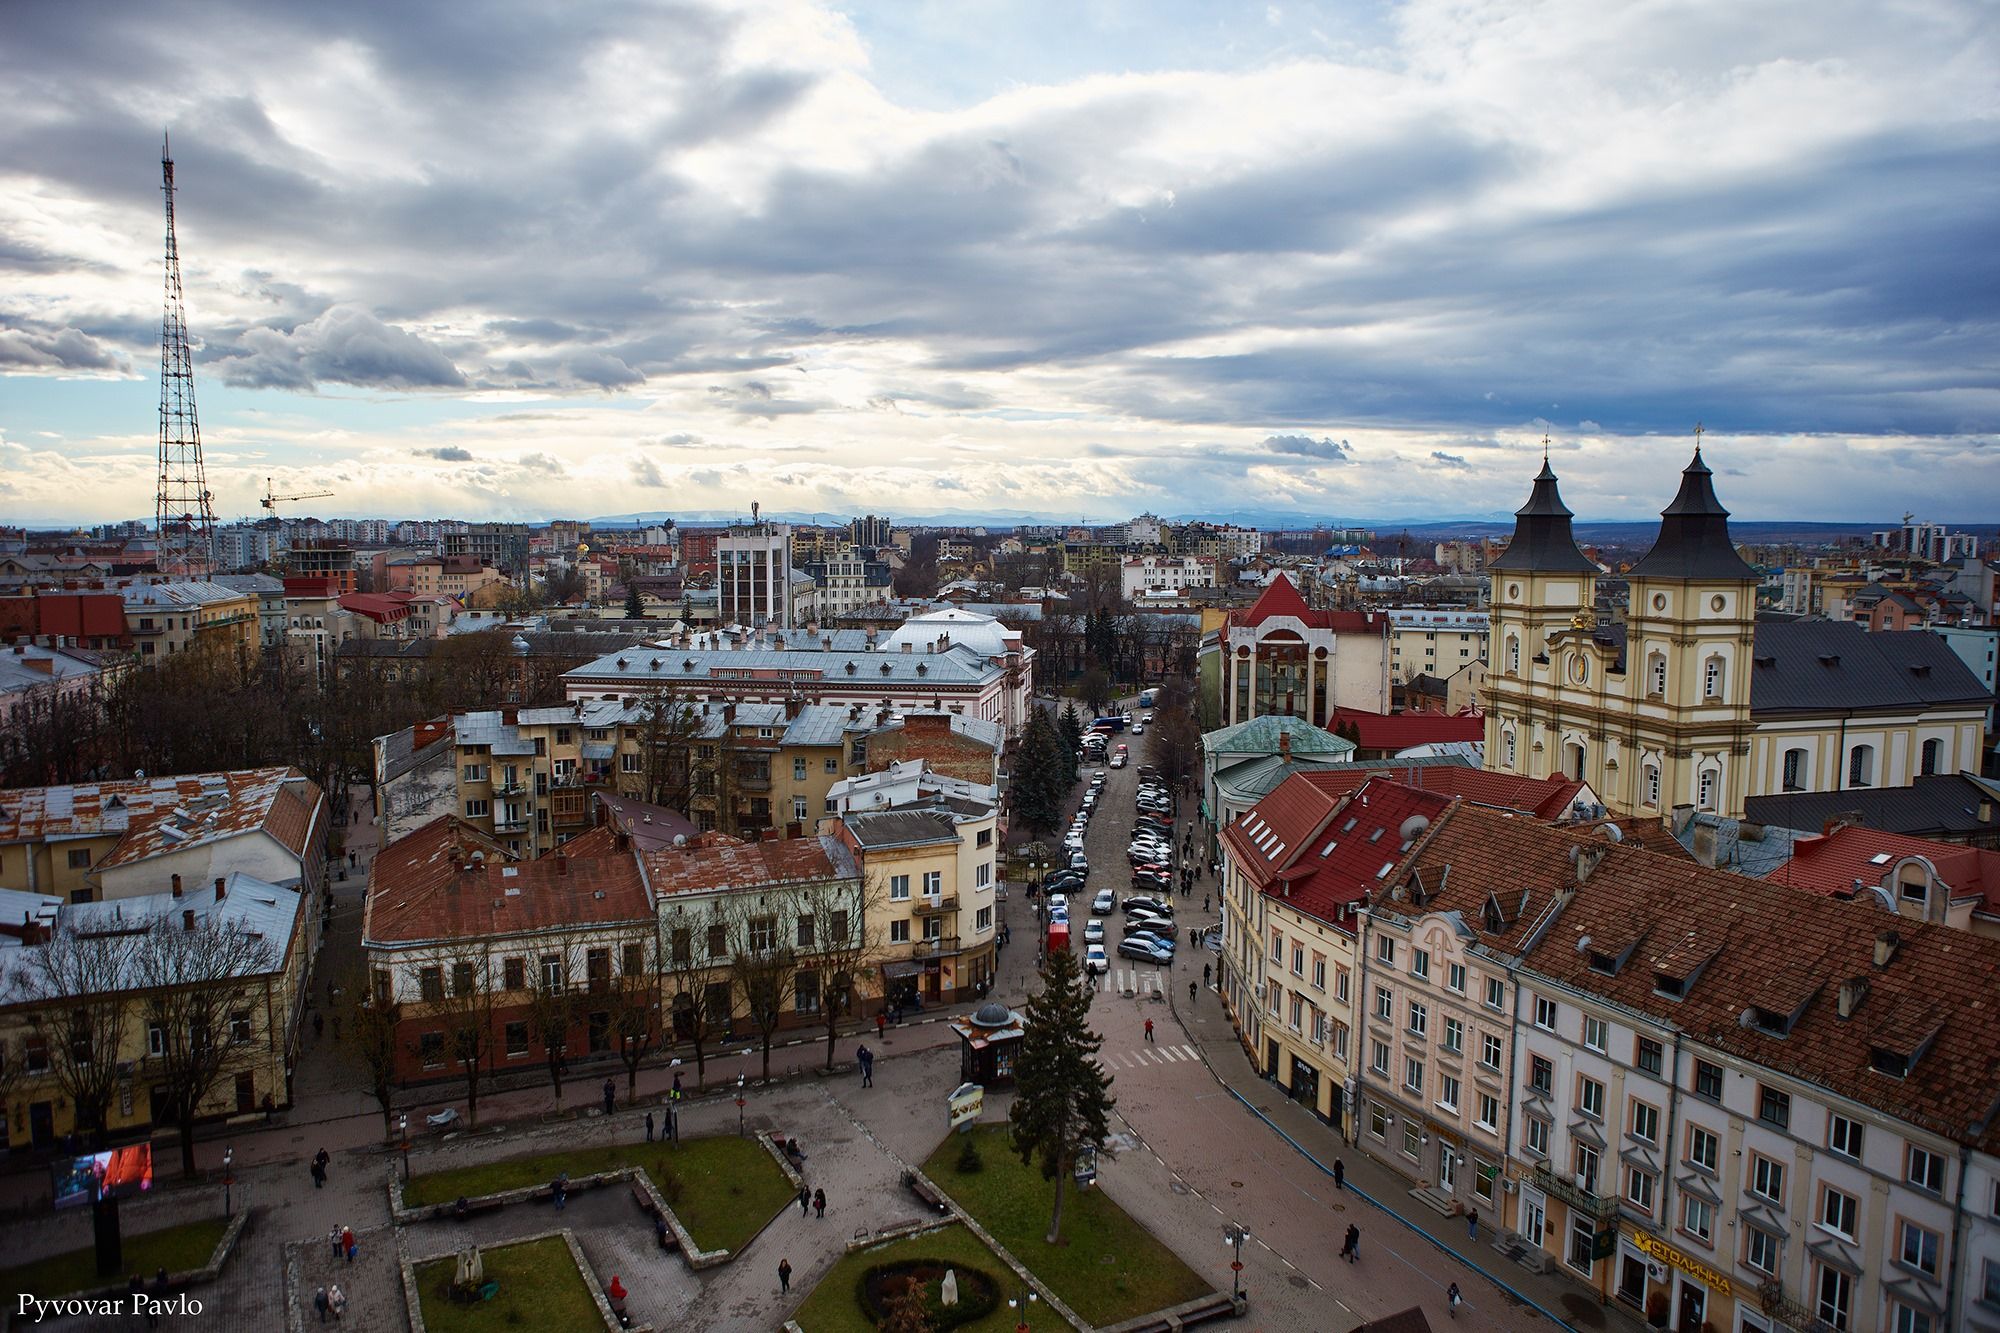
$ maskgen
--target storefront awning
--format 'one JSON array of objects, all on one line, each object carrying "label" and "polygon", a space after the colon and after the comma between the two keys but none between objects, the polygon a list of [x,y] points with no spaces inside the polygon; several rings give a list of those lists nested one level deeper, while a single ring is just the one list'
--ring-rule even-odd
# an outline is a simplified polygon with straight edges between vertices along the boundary
[{"label": "storefront awning", "polygon": [[891,980],[920,977],[923,970],[921,964],[913,961],[902,960],[888,962],[883,965],[884,979]]}]

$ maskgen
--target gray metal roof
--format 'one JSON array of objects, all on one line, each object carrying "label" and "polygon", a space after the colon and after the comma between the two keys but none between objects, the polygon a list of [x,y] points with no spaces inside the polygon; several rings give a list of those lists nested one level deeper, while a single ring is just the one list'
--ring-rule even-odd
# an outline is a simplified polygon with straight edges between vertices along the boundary
[{"label": "gray metal roof", "polygon": [[[1672,830],[1674,838],[1691,854],[1695,854],[1697,843],[1696,828],[1701,827],[1714,831],[1715,867],[1762,879],[1784,866],[1790,859],[1794,841],[1804,835],[1801,831],[1703,813],[1692,813],[1680,826]],[[1750,837],[1743,836],[1746,827],[1752,832]]]},{"label": "gray metal roof", "polygon": [[[1745,817],[1754,823],[1817,834],[1831,818],[1846,816],[1873,830],[1956,841],[2000,836],[2000,806],[1978,781],[1959,775],[1919,777],[1909,787],[1852,789],[1831,792],[1785,793],[1749,797],[1745,804]],[[1981,800],[1988,801],[1988,819],[1980,820]]]},{"label": "gray metal roof", "polygon": [[959,834],[950,818],[938,813],[914,810],[892,810],[876,813],[854,813],[843,816],[844,823],[864,849],[870,850],[942,842],[957,842]]},{"label": "gray metal roof", "polygon": [[[906,686],[983,684],[1005,673],[1003,667],[989,663],[967,648],[957,645],[938,653],[831,652],[818,649],[711,650],[641,646],[601,656],[565,673],[564,680],[589,682],[702,681],[731,678],[729,673],[740,671],[789,672],[804,680],[871,682],[888,682]],[[784,676],[761,679],[762,684],[782,683]]]},{"label": "gray metal roof", "polygon": [[1926,630],[1869,632],[1849,621],[1801,621],[1789,623],[1758,623],[1755,628],[1751,705],[1753,715],[1871,710],[1908,711],[1943,705],[1990,705],[1992,697],[1941,637]]}]

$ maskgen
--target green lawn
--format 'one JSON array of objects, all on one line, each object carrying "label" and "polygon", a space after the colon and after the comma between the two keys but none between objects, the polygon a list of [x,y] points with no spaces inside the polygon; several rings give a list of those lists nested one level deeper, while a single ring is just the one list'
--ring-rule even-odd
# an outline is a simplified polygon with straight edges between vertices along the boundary
[{"label": "green lawn", "polygon": [[[806,1333],[868,1333],[876,1327],[856,1299],[857,1284],[864,1270],[877,1264],[930,1257],[966,1268],[982,1270],[998,1281],[1004,1294],[1017,1296],[1016,1280],[1001,1260],[963,1226],[954,1226],[858,1251],[843,1258],[823,1278],[793,1318]],[[971,1333],[1010,1333],[1016,1325],[1003,1300],[989,1316],[958,1327]]]},{"label": "green lawn", "polygon": [[452,1298],[449,1288],[455,1273],[455,1259],[449,1257],[418,1266],[415,1271],[424,1322],[430,1333],[468,1333],[515,1328],[579,1330],[602,1327],[601,1315],[566,1243],[557,1237],[481,1250],[484,1278],[500,1285],[493,1300],[465,1304]]},{"label": "green lawn", "polygon": [[718,1137],[683,1140],[678,1146],[655,1143],[609,1145],[527,1157],[508,1158],[448,1171],[418,1174],[404,1188],[405,1207],[415,1207],[549,1183],[562,1170],[576,1177],[632,1166],[643,1166],[701,1250],[740,1250],[778,1210],[795,1200],[794,1187],[755,1138]]},{"label": "green lawn", "polygon": [[1066,1186],[1061,1244],[1045,1244],[1055,1185],[1009,1150],[1006,1127],[995,1125],[973,1131],[985,1168],[975,1174],[958,1174],[959,1136],[950,1134],[923,1165],[924,1172],[993,1234],[997,1240],[1090,1324],[1108,1325],[1197,1298],[1212,1290],[1202,1279],[1097,1188],[1079,1191]]},{"label": "green lawn", "polygon": [[30,1293],[47,1298],[116,1283],[122,1286],[127,1275],[139,1272],[150,1282],[156,1270],[164,1265],[171,1274],[207,1265],[228,1224],[226,1219],[213,1218],[123,1237],[123,1273],[111,1279],[97,1276],[94,1247],[74,1250],[0,1273],[0,1291]]}]

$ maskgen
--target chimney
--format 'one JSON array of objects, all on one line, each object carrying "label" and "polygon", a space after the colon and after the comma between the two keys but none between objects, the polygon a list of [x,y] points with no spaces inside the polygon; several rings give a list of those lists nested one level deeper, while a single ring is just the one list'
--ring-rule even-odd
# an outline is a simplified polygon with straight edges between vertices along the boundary
[{"label": "chimney", "polygon": [[183,895],[183,886],[180,874],[176,873],[171,876],[171,892],[173,898],[180,899]]},{"label": "chimney", "polygon": [[736,707],[734,701],[724,703],[722,710],[723,719],[726,724],[734,722],[736,711]]},{"label": "chimney", "polygon": [[1278,738],[1278,748],[1280,760],[1288,762],[1291,756],[1291,738],[1288,731],[1281,731]]},{"label": "chimney", "polygon": [[789,720],[796,720],[802,712],[803,702],[801,698],[795,695],[787,698],[785,702],[785,717]]},{"label": "chimney", "polygon": [[1713,824],[1697,820],[1693,827],[1693,855],[1697,862],[1706,868],[1715,868],[1717,861],[1717,831]]},{"label": "chimney", "polygon": [[622,854],[630,851],[631,845],[630,835],[622,830],[614,834],[614,843],[616,851]]},{"label": "chimney", "polygon": [[1868,994],[1870,984],[1866,978],[1855,978],[1843,983],[1838,990],[1838,1016],[1842,1019],[1850,1018]]},{"label": "chimney", "polygon": [[1886,968],[1899,951],[1902,942],[1899,932],[1891,930],[1878,933],[1875,941],[1874,954],[1874,964],[1877,969]]},{"label": "chimney", "polygon": [[193,909],[184,909],[182,916],[183,927],[185,931],[194,931],[196,924],[196,915]]},{"label": "chimney", "polygon": [[556,872],[559,876],[567,874],[567,854],[559,847],[554,854]]},{"label": "chimney", "polygon": [[215,898],[218,903],[223,901],[226,897],[226,877],[217,876],[214,881]]},{"label": "chimney", "polygon": [[1576,884],[1580,886],[1586,883],[1595,870],[1609,854],[1608,847],[1601,845],[1576,848],[1575,867]]}]

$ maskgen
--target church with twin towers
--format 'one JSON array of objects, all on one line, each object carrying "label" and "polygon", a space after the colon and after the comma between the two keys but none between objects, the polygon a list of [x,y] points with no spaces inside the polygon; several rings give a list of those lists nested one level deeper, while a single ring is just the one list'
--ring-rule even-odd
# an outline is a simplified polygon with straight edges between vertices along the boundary
[{"label": "church with twin towers", "polygon": [[1555,474],[1546,458],[1506,549],[1490,563],[1489,677],[1486,692],[1485,767],[1496,772],[1583,780],[1619,815],[1662,817],[1685,808],[1741,818],[1747,799],[1768,794],[1905,786],[1924,774],[1978,773],[1988,694],[1941,637],[1924,630],[1870,633],[1849,621],[1759,620],[1759,572],[1738,553],[1698,446],[1649,551],[1624,574],[1628,592],[1621,620],[1599,613],[1598,587],[1611,576],[1577,547]]}]

